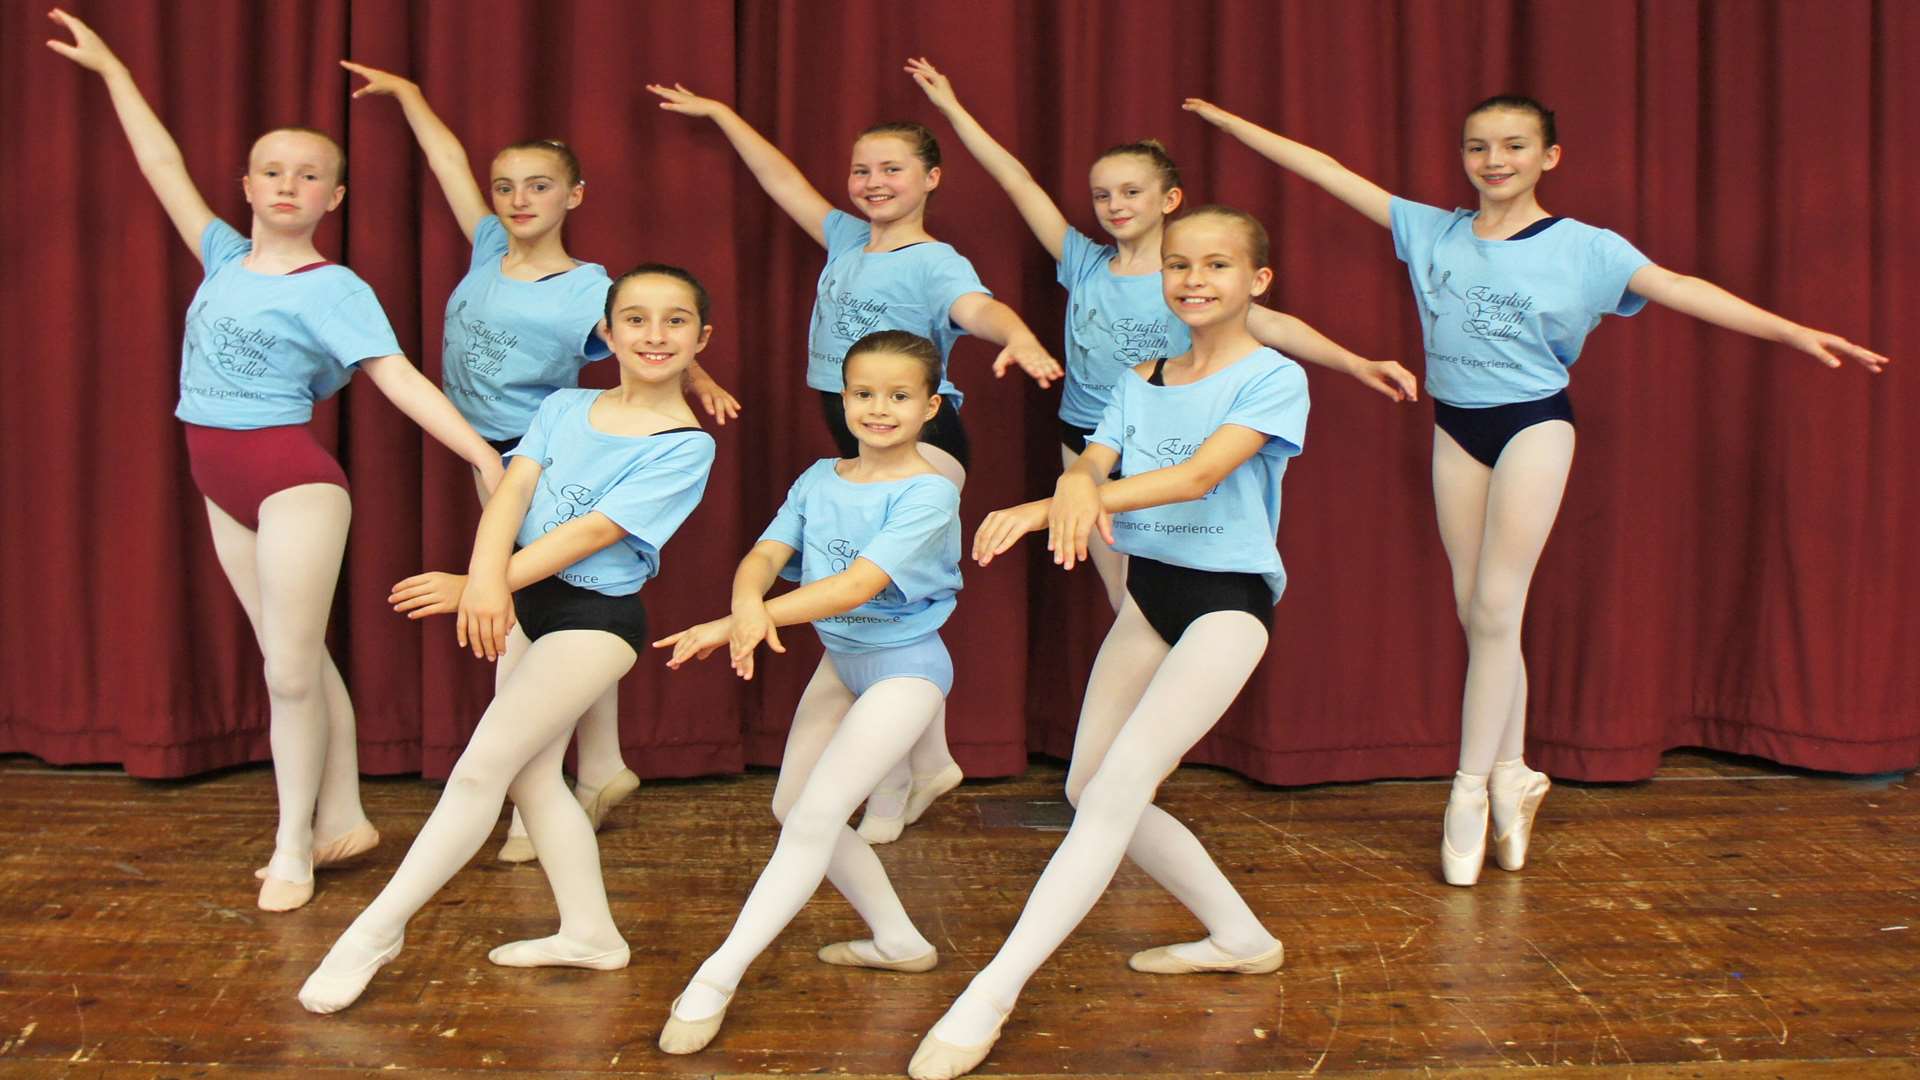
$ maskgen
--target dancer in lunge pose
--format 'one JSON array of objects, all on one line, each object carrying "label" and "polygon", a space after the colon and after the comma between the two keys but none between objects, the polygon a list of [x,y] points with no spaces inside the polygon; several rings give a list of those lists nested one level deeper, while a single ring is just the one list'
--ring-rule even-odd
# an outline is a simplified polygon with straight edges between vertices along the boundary
[{"label": "dancer in lunge pose", "polygon": [[[871,938],[825,946],[817,955],[827,963],[919,973],[935,966],[938,954],[907,917],[869,843],[845,824],[849,815],[940,713],[954,670],[938,631],[953,610],[960,579],[959,491],[917,452],[923,428],[941,410],[939,350],[931,341],[900,331],[879,331],[858,340],[844,359],[844,421],[860,444],[857,457],[819,460],[796,480],[776,517],[735,573],[731,616],[696,626],[655,643],[673,647],[673,668],[727,645],[736,673],[751,679],[759,643],[784,653],[777,627],[812,621],[827,650],[795,711],[773,803],[781,838],[725,942],[702,964],[671,1008],[658,1045],[670,1054],[696,1053],[715,1037],[747,967],[789,923],[826,877],[847,899],[872,930]],[[764,595],[780,575],[799,580],[801,587],[768,601]]]},{"label": "dancer in lunge pose", "polygon": [[621,385],[611,390],[561,389],[547,396],[510,458],[508,474],[483,509],[468,574],[427,573],[396,583],[391,599],[400,613],[455,614],[459,643],[504,667],[497,692],[449,777],[442,796],[388,885],[348,927],[298,993],[309,1011],[330,1014],[355,1002],[379,968],[399,954],[407,922],[469,861],[490,833],[508,796],[521,811],[554,895],[561,925],[553,936],[499,946],[488,954],[492,963],[513,967],[566,966],[608,970],[626,966],[630,953],[608,909],[593,828],[560,771],[566,745],[580,713],[627,672],[648,640],[641,587],[659,572],[661,550],[700,500],[714,456],[714,440],[699,427],[683,396],[682,377],[711,334],[707,293],[691,273],[676,267],[648,263],[621,276],[609,289],[602,331],[620,367]]},{"label": "dancer in lunge pose", "polygon": [[[563,230],[569,215],[582,204],[587,189],[578,158],[568,145],[555,139],[532,139],[501,148],[490,161],[485,195],[459,139],[432,110],[419,86],[402,76],[345,60],[340,66],[367,80],[352,96],[389,96],[398,102],[461,229],[473,248],[469,268],[447,301],[442,354],[443,384],[450,399],[499,452],[507,454],[525,433],[544,398],[558,389],[577,387],[581,368],[610,354],[597,330],[610,281],[602,265],[574,260],[564,247]],[[641,784],[623,760],[618,724],[618,683],[587,708],[576,728],[576,795],[597,831],[609,812]],[[720,426],[738,413],[739,404],[695,362],[688,367],[686,388]],[[536,854],[517,809],[498,857],[511,863],[532,860]]]},{"label": "dancer in lunge pose", "polygon": [[1283,950],[1186,827],[1153,804],[1157,788],[1231,704],[1265,652],[1273,606],[1284,588],[1285,574],[1275,546],[1283,473],[1304,442],[1309,396],[1301,367],[1257,342],[1246,325],[1251,304],[1272,282],[1266,231],[1250,214],[1209,205],[1169,224],[1161,243],[1164,298],[1187,328],[1192,344],[1181,355],[1144,362],[1122,376],[1086,450],[1058,481],[1053,497],[990,513],[974,536],[974,557],[985,566],[1029,532],[1045,529],[1055,562],[1068,569],[1089,559],[1089,535],[1097,528],[1127,559],[1125,599],[1096,658],[1083,704],[1066,787],[1076,815],[1007,940],[923,1040],[908,1069],[915,1078],[949,1078],[969,1072],[987,1056],[1025,984],[1100,898],[1125,854],[1189,908],[1208,931],[1203,940],[1153,948],[1131,957],[1139,971],[1267,973],[1280,967]]}]

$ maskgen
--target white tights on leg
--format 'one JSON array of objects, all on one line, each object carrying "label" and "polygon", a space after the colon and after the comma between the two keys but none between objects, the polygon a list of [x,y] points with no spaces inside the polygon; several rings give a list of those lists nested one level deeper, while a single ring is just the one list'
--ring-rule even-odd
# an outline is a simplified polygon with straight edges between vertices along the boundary
[{"label": "white tights on leg", "polygon": [[1095,663],[1077,737],[1069,787],[1077,790],[1077,809],[1071,828],[1038,881],[1006,943],[931,1031],[931,1037],[956,1046],[976,1045],[992,1037],[1029,978],[1084,917],[1105,890],[1124,855],[1130,856],[1199,916],[1220,950],[1258,952],[1274,943],[1188,830],[1151,804],[1157,787],[1230,705],[1264,653],[1268,633],[1256,618],[1243,612],[1213,612],[1197,619],[1169,650],[1129,599],[1124,605]]},{"label": "white tights on leg", "polygon": [[883,958],[902,959],[926,953],[932,947],[911,923],[871,847],[846,825],[848,816],[931,722],[943,699],[937,686],[918,677],[881,680],[855,700],[840,682],[828,659],[823,658],[796,711],[775,793],[774,812],[783,825],[774,853],[754,886],[725,942],[700,966],[675,1012],[683,1020],[700,1020],[722,1010],[748,967],[792,920],[826,877],[845,896],[873,933],[873,947]]},{"label": "white tights on leg", "polygon": [[332,484],[305,484],[271,494],[259,507],[259,530],[250,530],[208,500],[209,525],[218,559],[246,613],[262,651],[270,704],[270,734],[279,814],[274,853],[266,869],[270,877],[286,883],[310,883],[317,808],[322,829],[350,829],[366,820],[359,803],[353,714],[346,689],[325,649],[325,635],[351,515],[347,490]]},{"label": "white tights on leg", "polygon": [[510,635],[507,661],[513,665],[449,777],[442,796],[389,883],[345,931],[301,992],[302,1003],[315,1012],[332,1012],[353,1002],[377,967],[396,954],[406,923],[479,849],[495,825],[504,799],[511,796],[523,812],[561,916],[557,936],[496,949],[496,961],[522,966],[537,961],[595,967],[624,967],[626,952],[607,905],[596,843],[585,814],[566,786],[559,768],[572,724],[590,702],[631,668],[637,657],[631,646],[615,635],[597,630],[556,630],[531,643],[517,626]]},{"label": "white tights on leg", "polygon": [[[1462,702],[1462,734],[1459,771],[1474,786],[1492,771],[1495,760],[1519,760],[1525,748],[1526,675],[1520,634],[1530,582],[1560,506],[1574,450],[1574,428],[1563,421],[1552,421],[1525,428],[1509,442],[1493,469],[1486,468],[1436,427],[1433,472],[1437,518],[1451,568],[1458,613],[1467,637],[1469,657]],[[1480,843],[1476,831],[1485,829],[1483,802],[1453,799],[1445,824],[1449,844],[1458,851],[1470,851]]]}]

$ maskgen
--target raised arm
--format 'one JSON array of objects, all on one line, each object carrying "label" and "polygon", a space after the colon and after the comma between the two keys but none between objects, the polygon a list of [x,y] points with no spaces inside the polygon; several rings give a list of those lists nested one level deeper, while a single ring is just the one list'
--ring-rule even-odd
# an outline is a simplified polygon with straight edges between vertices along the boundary
[{"label": "raised arm", "polygon": [[140,169],[184,242],[198,257],[203,233],[215,216],[191,179],[178,146],[143,97],[125,66],[84,22],[55,7],[48,17],[73,35],[73,44],[52,40],[47,42],[50,49],[99,74],[107,85],[114,108]]},{"label": "raised arm", "polygon": [[1199,98],[1187,98],[1182,107],[1224,131],[1283,168],[1315,184],[1381,226],[1390,227],[1390,194],[1371,181],[1351,171],[1329,155],[1268,130]]},{"label": "raised arm", "polygon": [[1030,229],[1056,262],[1062,258],[1068,222],[1058,207],[1035,180],[1023,164],[995,140],[960,104],[949,80],[924,57],[908,61],[905,69],[947,119],[963,144],[1007,194]]},{"label": "raised arm", "polygon": [[392,96],[399,102],[405,117],[465,236],[471,242],[479,223],[491,212],[487,200],[473,173],[468,155],[459,140],[431,109],[417,84],[401,76],[342,59],[340,66],[368,81],[351,95],[356,100],[366,96]]},{"label": "raised arm", "polygon": [[713,119],[768,195],[819,244],[825,246],[824,220],[833,207],[790,160],[724,103],[699,96],[677,82],[673,87],[649,83],[647,89],[664,99],[659,108],[685,115]]},{"label": "raised arm", "polygon": [[1877,375],[1891,360],[1837,335],[1800,325],[1740,298],[1704,279],[1679,274],[1652,263],[1635,272],[1628,282],[1629,290],[1658,304],[1724,328],[1793,347],[1812,356],[1831,368],[1841,367],[1843,357],[1853,359]]},{"label": "raised arm", "polygon": [[1326,337],[1297,317],[1256,305],[1248,311],[1248,330],[1259,342],[1288,356],[1350,375],[1364,385],[1395,401],[1417,400],[1417,380],[1411,372],[1396,362],[1367,360]]},{"label": "raised arm", "polygon": [[1063,377],[1063,371],[1057,360],[1050,355],[1020,317],[1010,307],[982,292],[972,292],[962,296],[949,307],[949,319],[970,334],[1001,346],[1002,350],[992,364],[995,377],[1001,377],[1008,367],[1016,364],[1043,388],[1049,387],[1052,381]]}]

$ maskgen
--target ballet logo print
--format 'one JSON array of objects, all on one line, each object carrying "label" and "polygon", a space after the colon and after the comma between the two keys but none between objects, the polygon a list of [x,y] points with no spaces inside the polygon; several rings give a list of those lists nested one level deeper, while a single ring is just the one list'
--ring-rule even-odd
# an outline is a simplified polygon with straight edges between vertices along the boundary
[{"label": "ballet logo print", "polygon": [[1149,360],[1169,355],[1171,342],[1167,320],[1151,320],[1125,317],[1113,324],[1114,360],[1131,367]]},{"label": "ballet logo print", "polygon": [[1518,338],[1524,333],[1525,321],[1535,307],[1535,297],[1516,291],[1502,292],[1489,286],[1477,285],[1468,289],[1465,295],[1467,318],[1461,325],[1462,331],[1470,337],[1490,341],[1506,341]]},{"label": "ballet logo print", "polygon": [[844,539],[835,539],[828,542],[824,547],[829,563],[831,573],[841,573],[847,570],[860,553],[860,549]]},{"label": "ballet logo print", "polygon": [[836,282],[829,281],[822,293],[833,310],[832,333],[849,344],[877,329],[888,312],[889,306],[886,301],[838,290]]},{"label": "ballet logo print", "polygon": [[[553,518],[543,523],[542,532],[549,532],[566,523],[591,511],[600,498],[591,488],[577,484],[566,484],[558,488],[553,509]],[[543,475],[542,484],[546,483]]]},{"label": "ballet logo print", "polygon": [[[1204,440],[1175,436],[1162,439],[1152,447],[1151,456],[1160,468],[1170,468],[1178,465],[1192,457],[1198,450]],[[1220,490],[1220,486],[1217,484],[1200,498],[1207,499]]]},{"label": "ballet logo print", "polygon": [[204,301],[190,312],[189,320],[193,327],[192,337],[198,350],[216,366],[229,375],[252,379],[268,373],[271,352],[278,342],[277,336],[267,331],[245,325],[230,316],[222,316],[209,322],[205,317],[206,302]]},{"label": "ballet logo print", "polygon": [[518,335],[508,330],[491,328],[483,321],[466,319],[463,314],[468,302],[462,300],[454,311],[448,325],[458,327],[458,340],[452,345],[468,370],[479,376],[489,378],[496,376],[501,372],[510,353],[518,348],[520,343]]}]

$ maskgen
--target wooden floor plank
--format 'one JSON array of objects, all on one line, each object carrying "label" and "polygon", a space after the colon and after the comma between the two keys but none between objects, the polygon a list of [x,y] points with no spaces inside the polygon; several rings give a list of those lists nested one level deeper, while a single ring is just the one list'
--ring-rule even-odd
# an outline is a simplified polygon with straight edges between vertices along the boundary
[{"label": "wooden floor plank", "polygon": [[[1129,866],[1078,932],[1032,982],[983,1076],[1468,1075],[1528,1066],[1576,1077],[1920,1076],[1920,795],[1907,775],[1848,780],[1700,754],[1675,755],[1649,784],[1558,786],[1545,806],[1529,869],[1512,875],[1491,867],[1474,890],[1444,886],[1434,864],[1444,783],[1390,783],[1270,789],[1209,769],[1184,769],[1168,782],[1159,804],[1190,824],[1288,948],[1284,971],[1264,978],[1142,977],[1124,966],[1132,950],[1198,934],[1190,915]],[[646,785],[601,834],[611,904],[634,949],[623,972],[509,971],[485,961],[492,945],[551,931],[551,902],[539,867],[494,864],[491,844],[409,927],[407,949],[352,1010],[330,1018],[306,1015],[293,994],[334,937],[385,882],[439,793],[436,785],[402,778],[368,781],[365,799],[387,842],[352,867],[324,872],[313,904],[278,917],[253,908],[251,872],[271,847],[274,805],[270,773],[250,768],[172,784],[132,780],[112,770],[64,770],[6,757],[0,776],[0,1077],[475,1076],[899,1075],[920,1036],[999,945],[1061,835],[1060,769],[1042,764],[1021,780],[965,785],[880,856],[943,964],[920,976],[822,966],[812,950],[861,931],[849,907],[826,888],[750,972],[716,1045],[687,1060],[653,1048],[668,1001],[725,933],[774,842],[770,774]]]}]

